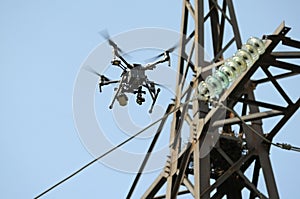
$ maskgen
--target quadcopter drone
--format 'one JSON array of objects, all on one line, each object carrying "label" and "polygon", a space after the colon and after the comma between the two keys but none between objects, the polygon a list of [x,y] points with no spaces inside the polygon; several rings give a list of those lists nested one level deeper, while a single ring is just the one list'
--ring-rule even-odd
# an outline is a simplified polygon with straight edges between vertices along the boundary
[{"label": "quadcopter drone", "polygon": [[95,71],[90,68],[89,71],[99,76],[99,91],[102,92],[102,86],[119,83],[119,85],[114,89],[116,92],[109,107],[112,110],[115,101],[117,100],[121,106],[126,106],[128,102],[128,98],[126,94],[130,93],[136,95],[136,103],[141,106],[146,99],[142,96],[147,93],[143,88],[147,89],[152,99],[152,103],[150,108],[149,113],[152,113],[153,108],[156,102],[158,95],[160,92],[160,88],[156,88],[156,86],[163,86],[158,84],[153,81],[149,80],[146,75],[146,71],[155,69],[157,65],[168,61],[168,66],[170,66],[170,53],[174,51],[177,47],[177,45],[170,48],[164,52],[151,59],[160,59],[154,62],[143,65],[134,63],[134,64],[128,63],[124,57],[120,53],[124,52],[119,48],[115,42],[111,40],[107,32],[101,32],[102,36],[107,39],[109,44],[113,49],[113,58],[111,64],[118,67],[122,69],[121,78],[120,80],[111,80],[104,75],[102,75]]}]

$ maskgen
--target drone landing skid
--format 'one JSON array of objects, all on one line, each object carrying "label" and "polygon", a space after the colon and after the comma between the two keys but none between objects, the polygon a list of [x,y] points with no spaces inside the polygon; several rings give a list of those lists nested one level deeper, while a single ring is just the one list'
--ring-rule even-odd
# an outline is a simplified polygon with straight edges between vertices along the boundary
[{"label": "drone landing skid", "polygon": [[112,109],[113,107],[113,105],[115,101],[121,90],[123,81],[124,81],[124,77],[122,77],[121,82],[120,80],[119,86],[115,95],[109,107],[109,109]]},{"label": "drone landing skid", "polygon": [[144,85],[143,86],[148,89],[149,92],[152,99],[152,102],[149,112],[151,114],[153,110],[155,104],[159,93],[160,92],[160,88],[159,87],[156,91],[155,87],[155,83],[153,82],[148,82]]},{"label": "drone landing skid", "polygon": [[157,99],[158,95],[160,91],[159,87],[157,90],[157,91],[152,99],[153,100],[151,106],[150,111],[149,109],[149,113],[152,113],[154,105]]}]

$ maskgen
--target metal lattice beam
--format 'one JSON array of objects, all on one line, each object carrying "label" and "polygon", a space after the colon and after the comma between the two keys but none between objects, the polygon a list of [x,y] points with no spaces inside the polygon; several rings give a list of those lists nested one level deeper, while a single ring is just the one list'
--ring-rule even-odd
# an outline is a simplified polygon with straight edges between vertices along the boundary
[{"label": "metal lattice beam", "polygon": [[[250,191],[250,198],[279,198],[278,192],[269,156],[270,144],[265,142],[260,136],[272,140],[287,121],[300,107],[300,97],[295,103],[293,101],[277,80],[300,74],[300,66],[289,62],[289,59],[300,59],[300,46],[300,42],[286,37],[286,35],[290,29],[282,23],[272,35],[264,36],[267,40],[265,53],[222,94],[218,102],[226,102],[227,106],[234,110],[240,103],[242,107],[241,118],[261,135],[254,134],[238,117],[231,117],[228,111],[225,119],[218,116],[222,111],[220,107],[214,107],[201,101],[195,100],[183,106],[174,113],[170,134],[170,155],[167,160],[165,168],[149,187],[141,198],[175,198],[179,195],[189,194],[196,198],[221,198],[225,195],[229,198],[242,198],[241,192],[244,187]],[[180,41],[177,83],[175,101],[170,105],[174,110],[183,103],[187,102],[198,95],[198,85],[211,71],[224,63],[223,54],[234,42],[239,49],[242,44],[232,0],[223,0],[222,2],[214,0],[207,0],[209,10],[205,15],[204,0],[196,0],[192,2],[184,0],[182,10],[181,32],[183,36]],[[274,88],[286,102],[282,105],[274,104],[261,99],[256,101],[255,94],[255,88],[270,81]],[[147,161],[163,128],[165,120],[163,120],[157,131],[152,143],[129,192],[127,198],[131,197]],[[210,61],[204,59],[205,42],[204,25],[210,19],[212,45],[214,56],[214,60]],[[263,132],[262,123],[266,118],[282,117],[270,132]],[[185,121],[190,127],[190,140],[184,148],[181,147],[182,127]],[[268,195],[262,194],[257,187],[259,178],[260,169],[262,169]],[[216,144],[211,138],[208,129],[216,129],[223,125],[223,130]],[[299,49],[299,51],[275,52],[275,47],[280,44]],[[231,27],[233,38],[224,44],[224,37],[225,23]],[[252,76],[257,70],[262,70],[268,77],[253,81]],[[289,71],[274,75],[268,68],[272,66]],[[249,169],[251,164],[255,164],[251,180],[244,173]],[[207,145],[211,148],[208,153],[203,155],[203,145]],[[166,184],[165,194],[157,196],[158,191]],[[239,125],[239,132],[233,134],[232,125]],[[190,24],[194,24],[194,29],[189,34]],[[187,50],[187,43],[192,42],[191,48]],[[192,73],[193,79],[187,79],[189,73]],[[261,113],[260,108],[269,109]],[[165,114],[171,112],[169,107]],[[194,19],[194,23],[189,22]],[[186,85],[186,81],[191,83]],[[185,187],[184,191],[180,188]],[[211,179],[215,180],[213,184]]]}]

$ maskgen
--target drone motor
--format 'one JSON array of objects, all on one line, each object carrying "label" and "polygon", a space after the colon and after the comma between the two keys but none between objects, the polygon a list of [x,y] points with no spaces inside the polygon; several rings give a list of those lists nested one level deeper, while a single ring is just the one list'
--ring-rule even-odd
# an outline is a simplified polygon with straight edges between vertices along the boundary
[{"label": "drone motor", "polygon": [[119,59],[113,59],[111,62],[111,64],[116,66],[120,66],[121,62]]}]

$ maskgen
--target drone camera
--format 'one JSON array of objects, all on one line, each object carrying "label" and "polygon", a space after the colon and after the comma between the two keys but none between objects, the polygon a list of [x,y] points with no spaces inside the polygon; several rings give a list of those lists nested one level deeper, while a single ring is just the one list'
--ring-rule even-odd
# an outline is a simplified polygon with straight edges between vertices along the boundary
[{"label": "drone camera", "polygon": [[119,94],[117,97],[117,101],[119,102],[120,106],[126,106],[128,102],[128,97],[123,93]]},{"label": "drone camera", "polygon": [[134,91],[134,93],[137,93],[136,103],[140,105],[142,105],[143,102],[145,102],[145,98],[143,98],[142,94],[146,94],[146,92],[144,91],[142,91],[142,87],[139,87],[137,91]]},{"label": "drone camera", "polygon": [[142,105],[143,102],[145,102],[145,98],[141,97],[143,96],[138,96],[136,100],[137,104]]}]

